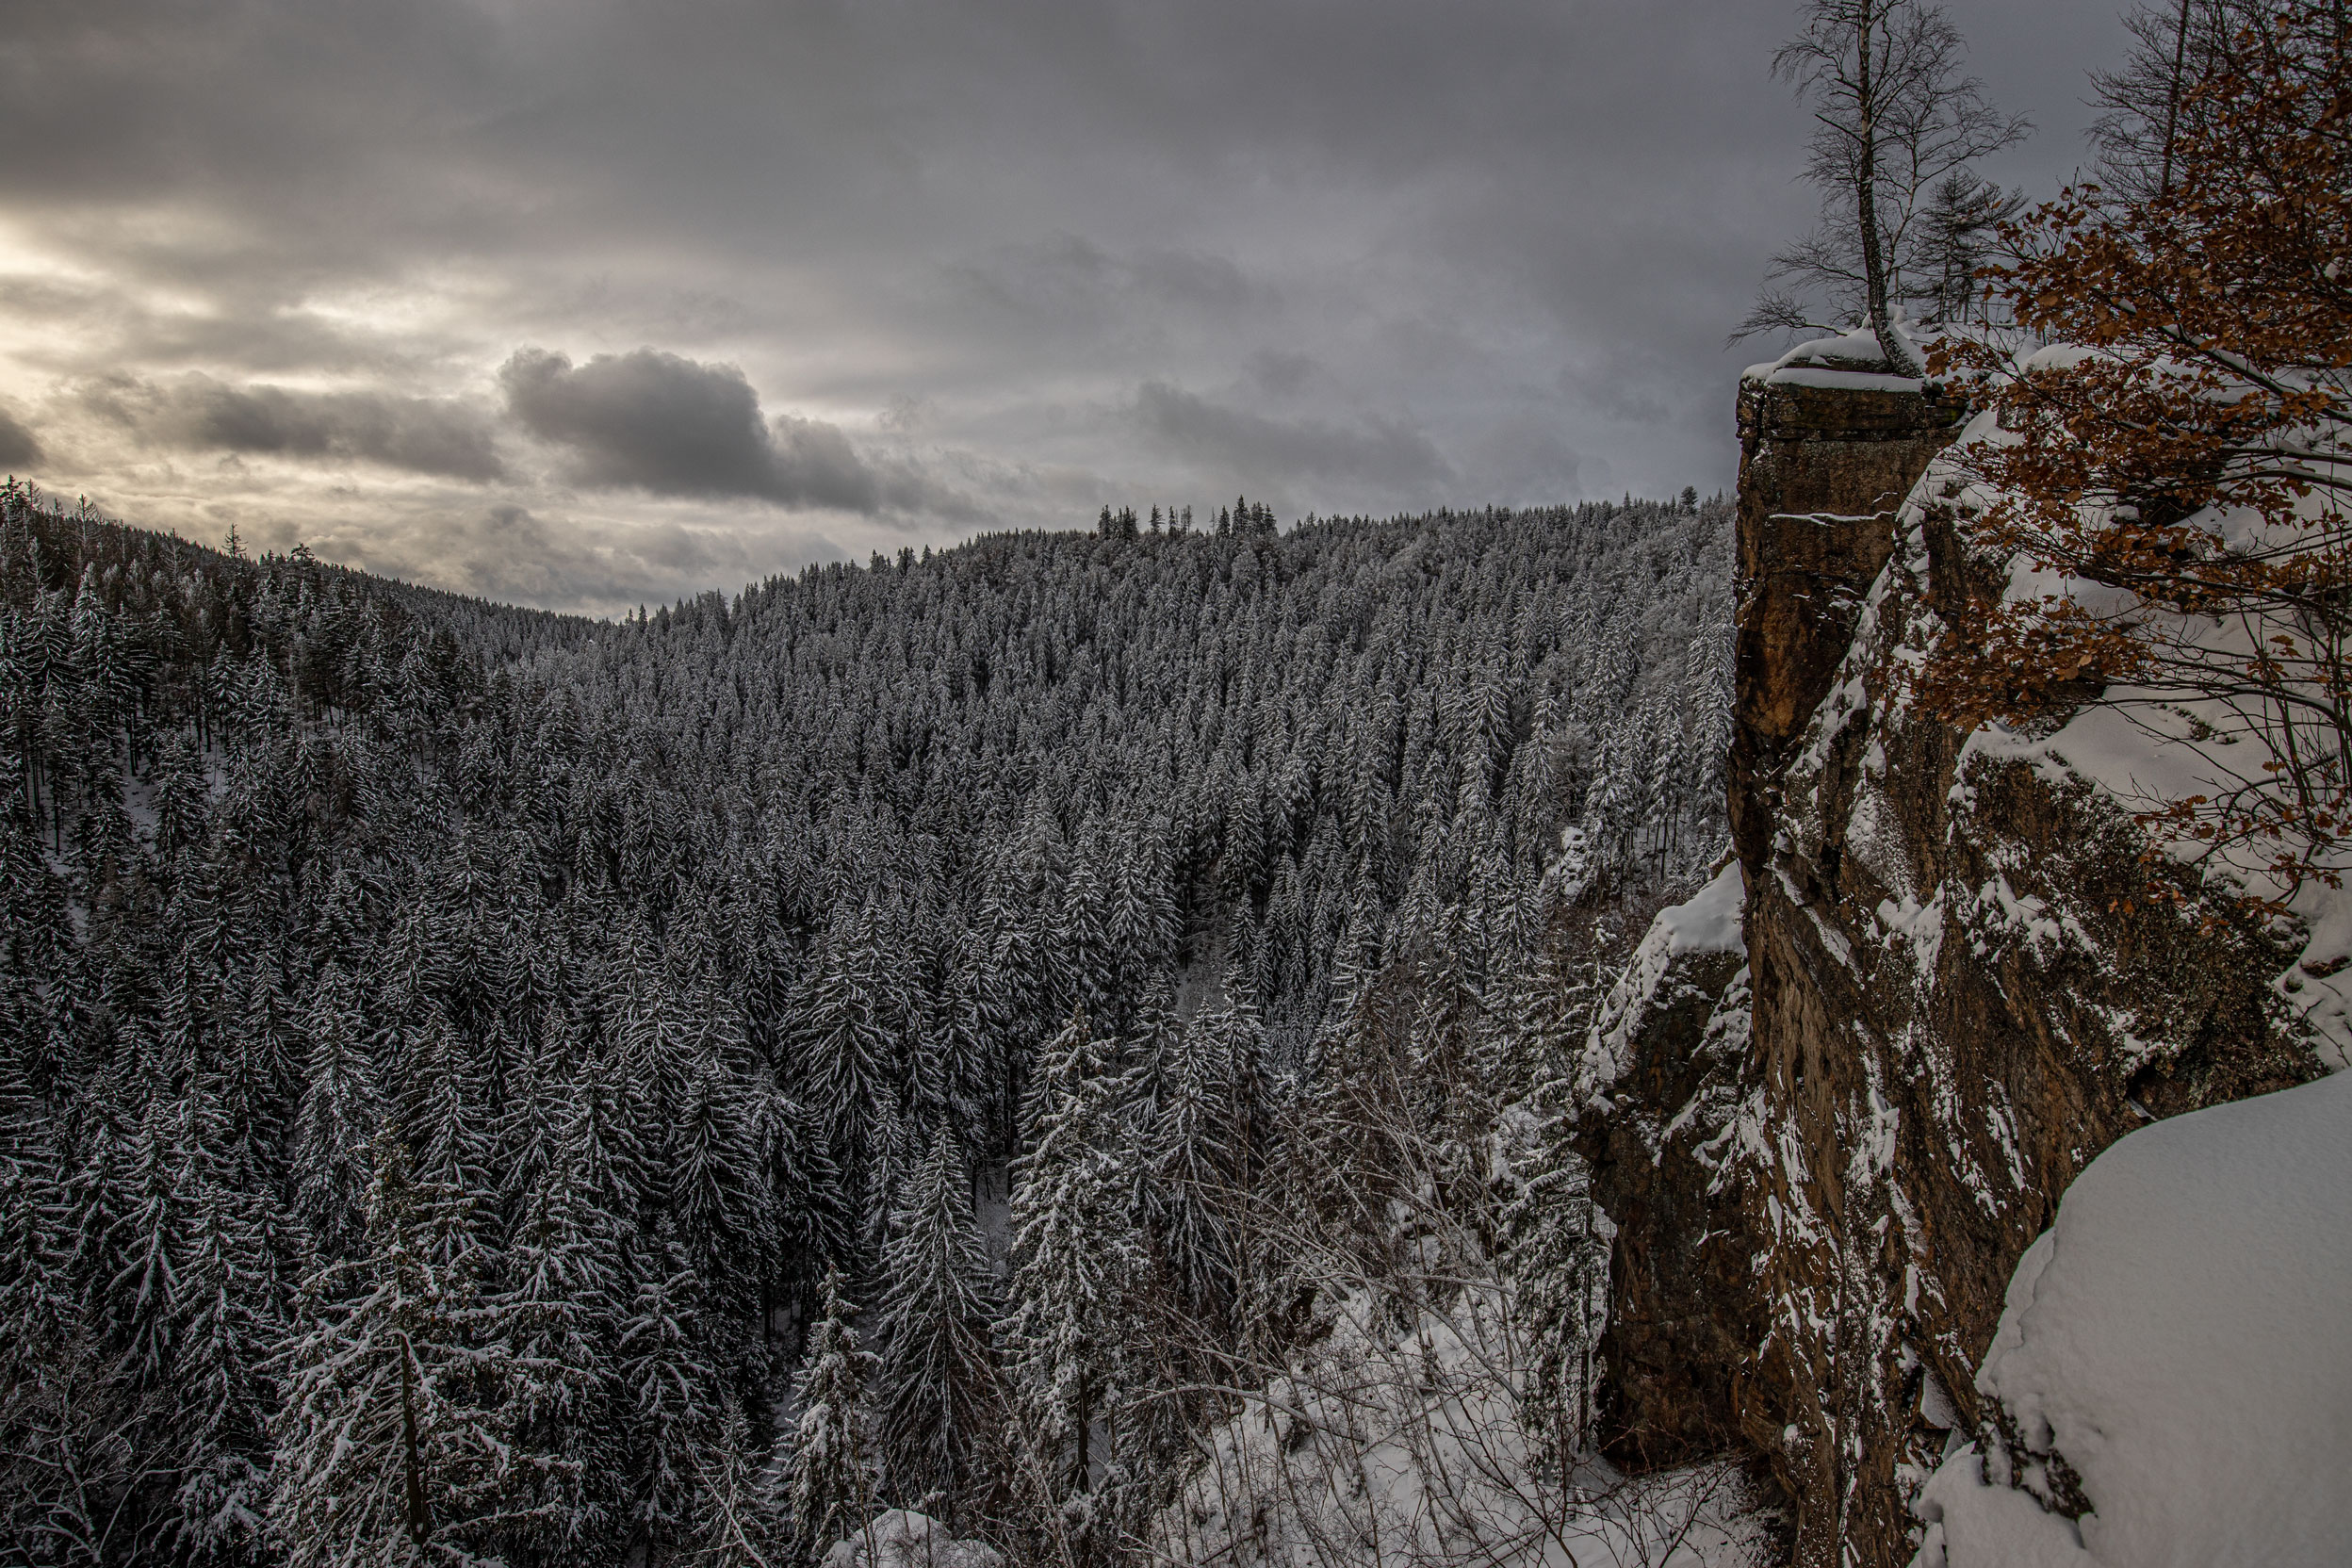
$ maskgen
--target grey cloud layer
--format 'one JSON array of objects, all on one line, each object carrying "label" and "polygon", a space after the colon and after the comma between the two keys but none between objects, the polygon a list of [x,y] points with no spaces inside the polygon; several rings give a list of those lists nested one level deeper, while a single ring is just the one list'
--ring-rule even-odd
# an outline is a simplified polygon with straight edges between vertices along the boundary
[{"label": "grey cloud layer", "polygon": [[285,457],[366,462],[423,474],[485,482],[506,477],[506,469],[496,449],[486,410],[458,400],[413,398],[376,392],[308,392],[264,384],[232,386],[198,373],[166,385],[145,385],[112,377],[87,389],[82,401],[96,413],[158,442],[188,449]]},{"label": "grey cloud layer", "polygon": [[[801,564],[760,553],[952,538],[979,526],[1081,525],[1101,501],[1282,494],[1297,511],[1539,501],[1729,480],[1731,357],[1719,348],[1770,253],[1812,218],[1797,172],[1807,123],[1766,67],[1796,0],[590,0],[552,7],[429,0],[328,8],[299,0],[92,0],[19,8],[0,82],[0,385],[24,461],[123,510],[182,504],[192,520],[324,529],[393,568],[460,516],[482,559],[551,551],[576,584],[609,568],[611,596]],[[1994,94],[2045,129],[2001,174],[2046,188],[2080,156],[2082,70],[2113,53],[2112,0],[1950,0]],[[672,525],[709,548],[639,551]],[[149,388],[108,414],[84,388]],[[825,514],[829,533],[776,531],[798,511]],[[484,506],[520,507],[531,527],[490,527]]]},{"label": "grey cloud layer", "polygon": [[1135,411],[1138,424],[1154,442],[1208,468],[1227,470],[1261,489],[1270,484],[1289,489],[1299,480],[1322,480],[1417,499],[1434,495],[1454,477],[1447,461],[1424,433],[1399,423],[1375,420],[1359,429],[1346,429],[1312,419],[1280,419],[1221,405],[1162,383],[1148,383],[1140,389]]}]

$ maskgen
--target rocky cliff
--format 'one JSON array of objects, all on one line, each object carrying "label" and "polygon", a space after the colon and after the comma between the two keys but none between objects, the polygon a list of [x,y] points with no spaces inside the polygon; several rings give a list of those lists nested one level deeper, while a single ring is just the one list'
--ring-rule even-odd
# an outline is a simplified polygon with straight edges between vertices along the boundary
[{"label": "rocky cliff", "polygon": [[1745,941],[1663,954],[1630,974],[1587,1051],[1583,1141],[1616,1236],[1604,1412],[1610,1450],[1637,1467],[1729,1450],[1749,1453],[1784,1492],[1797,1563],[1904,1564],[1919,1537],[1910,1499],[1948,1446],[1996,1418],[1973,1389],[2013,1268],[2091,1157],[2135,1124],[2313,1077],[2320,1056],[2294,999],[2297,932],[2258,921],[2147,846],[2109,787],[2097,727],[2055,722],[2035,734],[1962,733],[1910,710],[1898,675],[1923,656],[1955,596],[1996,587],[1999,566],[1970,553],[1968,493],[1935,464],[1966,412],[1935,389],[1800,355],[1749,375],[1740,387],[1739,707],[1729,790]]}]

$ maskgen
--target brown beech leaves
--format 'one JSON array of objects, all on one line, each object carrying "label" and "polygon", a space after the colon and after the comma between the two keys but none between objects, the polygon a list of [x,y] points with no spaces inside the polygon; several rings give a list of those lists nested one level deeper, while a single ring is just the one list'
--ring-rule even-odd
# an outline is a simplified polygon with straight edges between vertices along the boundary
[{"label": "brown beech leaves", "polygon": [[1954,615],[1920,681],[1926,709],[1954,723],[2024,722],[2095,694],[2201,751],[2211,790],[2152,803],[2142,818],[2163,839],[2250,847],[2290,889],[2311,877],[2340,886],[2352,823],[2352,688],[2344,660],[2352,633],[2352,9],[2342,0],[2295,0],[2262,8],[2192,85],[2164,184],[2134,197],[2080,185],[2005,231],[2011,260],[1984,270],[1983,332],[1945,339],[1932,358],[1933,374],[1974,381],[1999,429],[1958,455],[1988,501],[1970,532],[1991,553],[2038,570]]}]

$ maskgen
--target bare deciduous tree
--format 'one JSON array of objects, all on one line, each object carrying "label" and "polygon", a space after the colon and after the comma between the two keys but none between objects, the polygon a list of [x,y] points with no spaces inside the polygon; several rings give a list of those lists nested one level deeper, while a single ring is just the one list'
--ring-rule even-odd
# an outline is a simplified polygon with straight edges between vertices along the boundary
[{"label": "bare deciduous tree", "polygon": [[1816,312],[1825,309],[1869,324],[1887,363],[1904,373],[1923,374],[1920,357],[1896,327],[1897,310],[1915,302],[1944,312],[1953,293],[1952,280],[1971,275],[1984,242],[2014,201],[1973,177],[1967,166],[2024,138],[2031,125],[1992,107],[1978,79],[1962,74],[1963,41],[1941,8],[1923,0],[1811,0],[1803,30],[1775,55],[1772,68],[1811,106],[1816,122],[1805,177],[1822,191],[1822,220],[1813,235],[1772,258],[1767,288],[1733,340],[1761,332],[1825,327]]},{"label": "bare deciduous tree", "polygon": [[2278,0],[2148,0],[2122,19],[2133,41],[2124,64],[2117,71],[2094,73],[2095,100],[2102,111],[2091,133],[2099,152],[2097,178],[2106,190],[2126,199],[2145,201],[2170,193],[2184,140],[2209,133],[2213,99],[2198,88],[2235,67],[2234,57],[2250,26],[2257,28],[2278,10]]}]

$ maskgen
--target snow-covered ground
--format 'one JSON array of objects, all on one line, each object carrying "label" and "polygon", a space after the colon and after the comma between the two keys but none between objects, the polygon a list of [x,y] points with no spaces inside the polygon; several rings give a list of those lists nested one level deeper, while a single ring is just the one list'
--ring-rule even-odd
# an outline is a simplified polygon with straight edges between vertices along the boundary
[{"label": "snow-covered ground", "polygon": [[1345,1299],[1331,1336],[1204,1440],[1204,1463],[1161,1523],[1154,1554],[1168,1561],[1230,1564],[1236,1568],[1419,1568],[1475,1563],[1499,1568],[1740,1568],[1768,1560],[1769,1539],[1744,1476],[1729,1464],[1707,1464],[1632,1478],[1588,1456],[1562,1466],[1546,1461],[1519,1400],[1525,1358],[1507,1284],[1471,1284],[1446,1309],[1425,1311],[1400,1332],[1384,1306],[1362,1290]]},{"label": "snow-covered ground", "polygon": [[1930,1479],[1917,1506],[1930,1527],[1917,1568],[2159,1568],[2230,1563],[2317,1568],[2352,1560],[2352,1075],[2338,1074],[2312,1084],[2168,1119],[2135,1132],[2104,1151],[2066,1193],[2055,1222],[2021,1260],[1978,1386],[2004,1411],[2013,1438],[1960,1447]]},{"label": "snow-covered ground", "polygon": [[823,1559],[823,1568],[1003,1568],[1004,1555],[981,1541],[956,1539],[945,1525],[922,1512],[892,1509],[876,1516],[863,1530],[834,1544]]}]

